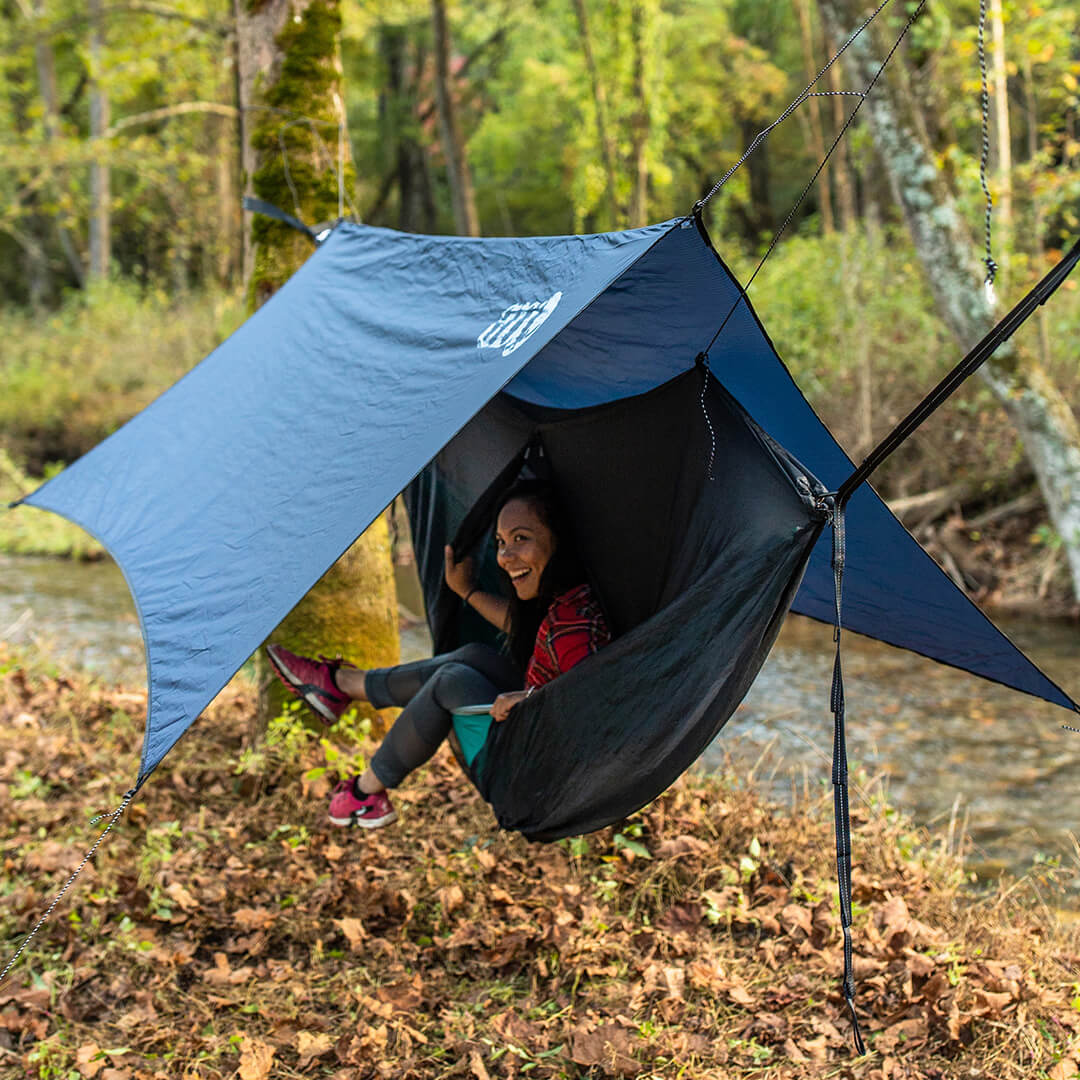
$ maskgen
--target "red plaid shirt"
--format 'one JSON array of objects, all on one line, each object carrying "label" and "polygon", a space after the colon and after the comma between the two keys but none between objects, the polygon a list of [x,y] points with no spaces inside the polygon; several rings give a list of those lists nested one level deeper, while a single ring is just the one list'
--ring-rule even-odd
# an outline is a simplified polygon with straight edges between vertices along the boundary
[{"label": "red plaid shirt", "polygon": [[588,584],[582,584],[555,598],[548,610],[538,630],[534,652],[527,667],[525,683],[526,687],[539,687],[552,680],[607,644],[612,637],[599,604]]}]

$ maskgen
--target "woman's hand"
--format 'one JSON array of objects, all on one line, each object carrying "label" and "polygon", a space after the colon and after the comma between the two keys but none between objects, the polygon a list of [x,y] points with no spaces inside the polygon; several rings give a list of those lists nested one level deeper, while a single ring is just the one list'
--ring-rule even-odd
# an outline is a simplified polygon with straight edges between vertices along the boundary
[{"label": "woman's hand", "polygon": [[515,691],[501,694],[495,699],[491,711],[491,715],[496,722],[502,722],[506,720],[512,708],[528,697],[528,691]]},{"label": "woman's hand", "polygon": [[455,560],[453,550],[450,545],[446,545],[444,551],[445,567],[444,574],[447,585],[458,597],[465,598],[474,587],[474,561],[469,555],[459,561]]}]

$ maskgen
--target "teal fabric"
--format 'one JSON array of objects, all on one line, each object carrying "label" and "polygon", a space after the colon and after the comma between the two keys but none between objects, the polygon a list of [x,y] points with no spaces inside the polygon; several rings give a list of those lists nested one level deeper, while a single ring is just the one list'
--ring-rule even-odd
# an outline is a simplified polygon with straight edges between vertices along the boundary
[{"label": "teal fabric", "polygon": [[486,741],[489,730],[493,721],[491,715],[465,715],[453,714],[453,727],[458,738],[466,765],[471,767],[474,760]]}]

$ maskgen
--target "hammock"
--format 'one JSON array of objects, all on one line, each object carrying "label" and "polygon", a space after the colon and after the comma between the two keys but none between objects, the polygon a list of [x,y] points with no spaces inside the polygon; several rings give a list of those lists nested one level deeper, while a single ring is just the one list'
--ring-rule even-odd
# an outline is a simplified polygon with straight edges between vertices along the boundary
[{"label": "hammock", "polygon": [[[481,560],[483,583],[493,592],[500,588],[490,552],[491,506],[522,469],[551,479],[576,530],[576,542],[617,640],[520,704],[509,723],[494,725],[470,772],[502,825],[541,841],[586,832],[620,820],[665,790],[711,742],[748,690],[775,638],[827,516],[820,505],[824,487],[759,428],[701,364],[650,393],[578,411],[531,407],[501,395],[487,406],[408,489],[407,502],[437,653],[489,636],[490,630],[448,590],[442,576],[442,553],[454,506],[472,506],[454,537],[456,548]],[[498,474],[482,493],[470,488],[490,470]]]}]

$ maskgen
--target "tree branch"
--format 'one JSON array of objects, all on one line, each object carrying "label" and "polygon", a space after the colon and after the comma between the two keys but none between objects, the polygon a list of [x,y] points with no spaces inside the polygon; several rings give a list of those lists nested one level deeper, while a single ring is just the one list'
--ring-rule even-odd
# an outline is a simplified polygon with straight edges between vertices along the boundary
[{"label": "tree branch", "polygon": [[121,132],[133,127],[177,116],[195,113],[209,113],[232,119],[239,115],[239,110],[234,106],[221,103],[196,101],[179,103],[126,117],[116,122],[103,133],[103,138],[113,138]]}]

